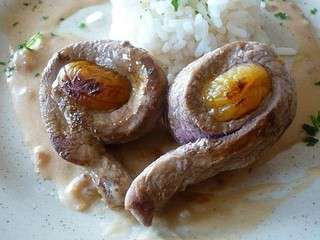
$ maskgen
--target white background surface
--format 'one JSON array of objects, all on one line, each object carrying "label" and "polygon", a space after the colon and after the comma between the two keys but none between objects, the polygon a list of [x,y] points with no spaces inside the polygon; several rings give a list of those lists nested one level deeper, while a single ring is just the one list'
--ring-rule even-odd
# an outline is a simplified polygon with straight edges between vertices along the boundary
[{"label": "white background surface", "polygon": [[[11,106],[10,98],[1,69],[0,90],[0,239],[7,240],[16,239],[33,240],[49,240],[62,239],[69,240],[84,239],[88,240],[95,239],[102,239],[100,221],[101,216],[78,213],[66,208],[61,205],[51,184],[38,178],[34,172],[33,165],[27,150],[23,143],[22,134],[18,127],[17,122]],[[256,229],[244,235],[233,239],[257,239],[262,240],[289,239],[298,240],[302,239],[311,240],[320,240],[320,178],[307,188],[279,206],[271,216],[260,224]],[[320,148],[306,148],[302,144],[294,147],[287,153],[281,154],[278,158],[259,169],[254,175],[258,178],[262,178],[266,175],[289,182],[295,179],[299,181],[303,179],[304,170],[311,167],[320,165]],[[0,59],[4,59],[7,54],[7,43],[0,32]],[[305,7],[307,14],[311,7],[320,6],[319,0],[300,1],[301,5]],[[312,20],[316,25],[316,19],[320,19],[320,11]],[[296,155],[294,159],[287,161],[292,155]],[[288,183],[288,188],[292,187]]]}]

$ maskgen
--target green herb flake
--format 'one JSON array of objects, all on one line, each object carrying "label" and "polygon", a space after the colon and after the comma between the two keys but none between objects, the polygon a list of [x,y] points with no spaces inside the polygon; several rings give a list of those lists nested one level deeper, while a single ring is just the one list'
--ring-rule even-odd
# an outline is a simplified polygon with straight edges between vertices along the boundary
[{"label": "green herb flake", "polygon": [[179,5],[180,0],[171,0],[171,3],[174,8],[175,11],[178,11]]},{"label": "green herb flake", "polygon": [[311,147],[316,145],[319,141],[317,138],[311,137],[306,137],[304,140],[304,141],[306,144],[306,145]]},{"label": "green herb flake", "polygon": [[[21,50],[25,48],[27,49],[29,48],[26,48],[24,43],[20,44],[16,47],[20,50]],[[30,48],[29,50],[31,50]]]},{"label": "green herb flake", "polygon": [[2,61],[0,61],[0,65],[2,66],[6,66],[6,62]]},{"label": "green herb flake", "polygon": [[36,77],[38,77],[42,74],[38,73],[37,73],[33,76]]},{"label": "green herb flake", "polygon": [[40,32],[37,33],[30,38],[30,39],[23,43],[18,45],[18,49],[23,50],[21,49],[26,49],[30,51],[35,50],[35,49],[41,42],[43,38],[43,34]]},{"label": "green herb flake", "polygon": [[50,34],[51,37],[57,37],[58,35],[56,33],[52,32]]},{"label": "green herb flake", "polygon": [[320,112],[317,112],[319,113],[315,116],[312,115],[310,118],[311,118],[311,123],[312,121],[313,126],[319,130],[320,128]]},{"label": "green herb flake", "polygon": [[20,22],[14,22],[12,25],[12,27],[16,27],[19,23]]},{"label": "green herb flake", "polygon": [[317,115],[312,115],[311,118],[310,116],[312,125],[307,124],[303,124],[302,128],[307,134],[308,135],[304,140],[307,146],[315,146],[319,141],[319,140],[316,136],[320,129],[320,112],[318,112]]},{"label": "green herb flake", "polygon": [[285,20],[289,18],[289,17],[286,13],[282,12],[277,12],[279,13],[274,14],[275,17],[281,19],[281,20]]},{"label": "green herb flake", "polygon": [[316,8],[314,8],[310,10],[311,15],[316,15],[318,11],[318,9]]},{"label": "green herb flake", "polygon": [[320,86],[320,81],[316,82],[315,83],[316,86]]},{"label": "green herb flake", "polygon": [[81,22],[79,25],[79,28],[83,29],[87,27],[85,26],[87,26],[85,22]]},{"label": "green herb flake", "polygon": [[314,126],[312,126],[308,124],[303,124],[303,128],[306,133],[311,136],[316,136],[317,132],[318,132],[318,128]]},{"label": "green herb flake", "polygon": [[7,67],[5,70],[5,74],[7,78],[11,77],[12,76],[15,69],[14,67]]},{"label": "green herb flake", "polygon": [[42,16],[41,19],[44,20],[44,21],[49,19],[49,16]]}]

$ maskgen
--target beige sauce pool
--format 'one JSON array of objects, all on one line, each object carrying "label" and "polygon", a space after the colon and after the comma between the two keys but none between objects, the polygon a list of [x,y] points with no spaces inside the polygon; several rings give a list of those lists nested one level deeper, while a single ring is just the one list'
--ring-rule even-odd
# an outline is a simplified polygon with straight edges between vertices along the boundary
[{"label": "beige sauce pool", "polygon": [[[250,178],[255,167],[220,175],[201,184],[190,188],[187,192],[178,194],[162,212],[156,221],[161,226],[165,226],[172,239],[180,239],[175,232],[189,232],[189,237],[180,237],[187,240],[193,234],[208,239],[204,236],[214,233],[227,239],[236,239],[239,234],[253,229],[270,215],[278,205],[296,192],[301,191],[320,176],[320,171],[316,168],[312,169],[307,178],[290,191],[284,196],[277,198],[271,197],[272,193],[279,190],[283,187],[283,183],[251,183]],[[52,180],[56,183],[60,198],[65,204],[78,210],[86,210],[97,198],[93,189],[82,175],[84,169],[67,163],[59,158],[48,142],[48,138],[40,117],[38,102],[38,92],[40,77],[34,77],[42,71],[51,55],[56,51],[66,45],[79,40],[75,37],[52,36],[47,34],[44,42],[32,57],[28,54],[20,54],[14,59],[17,65],[13,76],[8,79],[8,83],[13,99],[14,104],[21,126],[24,130],[26,143],[33,152],[36,170],[43,178]],[[300,48],[299,53],[295,58],[292,70],[297,85],[299,100],[297,117],[292,125],[279,142],[268,154],[264,161],[272,159],[275,155],[289,148],[294,144],[300,142],[304,135],[301,129],[301,124],[309,121],[309,115],[317,112],[320,108],[319,103],[315,101],[315,96],[320,94],[320,87],[315,87],[314,82],[319,81],[320,65],[320,48],[309,23],[302,17],[301,12],[295,5],[284,2],[274,2],[271,11],[278,11],[283,8],[293,19],[284,23],[287,28],[292,32]],[[11,22],[19,21],[18,27],[6,29],[12,48],[36,31],[54,31],[61,17],[65,17],[83,7],[102,2],[97,0],[71,0],[66,6],[64,0],[53,1],[45,0],[34,10],[26,8],[9,16]],[[158,129],[141,140],[114,148],[114,154],[127,168],[133,176],[137,175],[148,163],[176,146],[168,133],[164,130]],[[106,223],[105,235],[129,234],[129,229],[137,224],[124,212],[114,224]],[[140,227],[136,239],[148,239],[147,235],[139,233],[145,228]],[[82,192],[81,185],[90,190],[90,196]],[[45,15],[50,15],[49,19],[44,22],[38,20]],[[146,231],[146,234],[155,234],[151,231]],[[107,209],[106,215],[111,214]],[[241,188],[239,182],[244,183]],[[10,5],[10,0],[5,3]],[[27,28],[32,25],[32,29]]]}]

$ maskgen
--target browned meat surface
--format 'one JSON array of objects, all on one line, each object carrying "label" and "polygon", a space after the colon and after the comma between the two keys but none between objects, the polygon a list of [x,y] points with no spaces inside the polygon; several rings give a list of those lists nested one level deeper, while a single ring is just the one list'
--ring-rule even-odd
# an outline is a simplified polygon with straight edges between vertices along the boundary
[{"label": "browned meat surface", "polygon": [[209,53],[192,63],[180,72],[169,91],[168,102],[168,117],[172,133],[176,140],[183,145],[176,149],[163,155],[149,166],[132,182],[125,199],[125,207],[142,223],[147,226],[151,225],[155,211],[159,210],[176,192],[185,190],[187,186],[200,182],[221,172],[245,167],[251,164],[260,157],[262,153],[276,142],[291,123],[296,113],[296,98],[295,85],[283,63],[270,47],[256,42],[235,42]]},{"label": "browned meat surface", "polygon": [[61,157],[67,161],[87,167],[88,170],[99,190],[109,206],[123,206],[124,197],[131,181],[129,174],[114,158],[106,148],[104,144],[118,144],[134,140],[150,131],[162,113],[167,86],[167,81],[162,71],[153,60],[149,54],[143,50],[134,47],[127,42],[107,41],[94,41],[90,42],[83,42],[66,47],[52,57],[43,73],[40,89],[40,103],[41,113],[52,144]]}]

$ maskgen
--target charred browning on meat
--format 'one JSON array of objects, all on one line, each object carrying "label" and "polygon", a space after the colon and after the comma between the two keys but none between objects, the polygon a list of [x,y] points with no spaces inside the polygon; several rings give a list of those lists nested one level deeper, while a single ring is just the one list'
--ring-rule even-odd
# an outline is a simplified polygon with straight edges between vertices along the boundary
[{"label": "charred browning on meat", "polygon": [[102,88],[100,84],[94,81],[94,79],[90,79],[82,80],[79,76],[75,76],[73,79],[67,82],[61,86],[61,87],[65,94],[73,98],[78,101],[79,101],[82,95],[84,95],[88,97],[95,96],[100,93],[102,92]]}]

